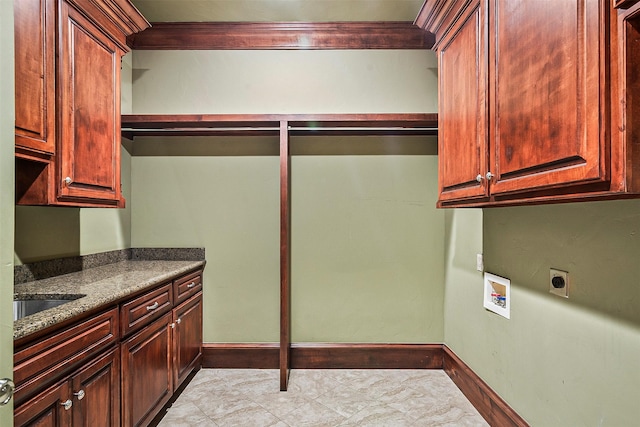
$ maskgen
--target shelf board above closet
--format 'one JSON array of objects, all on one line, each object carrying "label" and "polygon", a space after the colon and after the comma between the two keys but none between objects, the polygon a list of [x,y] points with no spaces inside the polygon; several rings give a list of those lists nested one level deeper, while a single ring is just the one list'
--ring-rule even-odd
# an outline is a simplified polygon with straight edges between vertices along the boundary
[{"label": "shelf board above closet", "polygon": [[421,113],[395,114],[381,113],[383,114],[224,114],[202,115],[122,115],[122,135],[129,139],[133,139],[137,136],[279,136],[281,122],[286,122],[290,135],[320,136],[325,135],[437,135],[438,114],[434,113],[419,114]]}]

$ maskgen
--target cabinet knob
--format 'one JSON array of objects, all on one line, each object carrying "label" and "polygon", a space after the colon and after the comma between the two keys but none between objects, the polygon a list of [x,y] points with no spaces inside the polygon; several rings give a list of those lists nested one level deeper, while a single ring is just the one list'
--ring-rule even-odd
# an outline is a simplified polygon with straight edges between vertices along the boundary
[{"label": "cabinet knob", "polygon": [[486,177],[487,180],[490,180],[496,176],[491,173],[492,172],[487,172]]},{"label": "cabinet knob", "polygon": [[72,394],[78,398],[78,400],[82,400],[85,396],[85,392],[84,390],[80,390],[77,392]]},{"label": "cabinet knob", "polygon": [[69,410],[73,406],[73,402],[69,399],[64,402],[60,402],[61,406],[63,406],[65,410]]},{"label": "cabinet knob", "polygon": [[480,183],[481,181],[482,183],[483,176],[480,174],[478,174],[476,178],[476,181]]},{"label": "cabinet knob", "polygon": [[157,309],[159,307],[159,303],[157,301],[153,304],[151,305],[146,307],[147,311],[151,311]]},{"label": "cabinet knob", "polygon": [[181,322],[181,318],[178,318],[176,321],[177,324],[180,324]]},{"label": "cabinet knob", "polygon": [[170,323],[169,325],[173,330],[175,328],[176,324],[174,323]]},{"label": "cabinet knob", "polygon": [[192,282],[186,286],[190,289],[196,286],[196,283],[195,282]]},{"label": "cabinet knob", "polygon": [[67,184],[67,186],[71,184],[72,183],[72,179],[69,177],[65,177],[63,181],[66,186]]}]

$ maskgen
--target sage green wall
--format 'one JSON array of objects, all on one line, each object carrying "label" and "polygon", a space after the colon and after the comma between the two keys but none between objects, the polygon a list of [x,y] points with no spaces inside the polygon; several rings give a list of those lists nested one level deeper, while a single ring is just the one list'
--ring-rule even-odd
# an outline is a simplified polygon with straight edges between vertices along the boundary
[{"label": "sage green wall", "polygon": [[[512,284],[511,321],[481,309],[481,281],[471,276],[466,280],[447,284],[446,341],[464,360],[529,422],[536,426],[636,426],[640,417],[638,398],[640,391],[640,262],[640,200],[581,203],[547,206],[488,209],[484,210],[484,258],[487,271],[509,278]],[[548,293],[550,267],[570,271],[570,299],[559,298]]]},{"label": "sage green wall", "polygon": [[[434,208],[437,197],[437,155],[431,155],[348,155],[342,156],[304,155],[292,159],[292,341],[297,342],[371,342],[430,343],[443,341],[444,213]],[[423,141],[415,144],[430,144]]]},{"label": "sage green wall", "polygon": [[[442,342],[443,213],[435,209],[436,171],[435,140],[414,137],[392,143],[386,138],[300,139],[292,140],[292,334],[295,341],[364,342]],[[201,246],[206,248],[204,323],[204,342],[274,342],[279,341],[279,164],[277,139],[233,138],[140,139],[135,142],[132,163],[133,198],[132,219],[132,243],[133,247],[173,246]]]},{"label": "sage green wall", "polygon": [[[152,141],[153,147],[135,146],[132,171],[134,205],[132,211],[132,246],[137,247],[205,247],[207,263],[204,278],[204,342],[220,341],[229,342],[271,342],[279,340],[279,161],[278,155],[266,156],[245,155],[237,152],[233,155],[207,154],[207,142],[203,141],[198,155],[183,155],[168,157],[160,155],[148,155],[150,151],[163,152],[163,142]],[[147,155],[136,155],[138,149],[147,151]],[[277,140],[269,145],[277,150]]]},{"label": "sage green wall", "polygon": [[[443,338],[443,260],[444,216],[435,208],[437,181],[436,144],[434,138],[345,138],[294,138],[292,145],[292,337],[294,341],[405,342],[441,342]],[[208,342],[273,342],[279,339],[279,179],[278,142],[247,138],[150,138],[136,138],[132,162],[132,245],[137,247],[158,246],[204,246],[208,263],[204,279],[204,339]],[[135,114],[242,113],[316,113],[437,112],[437,60],[430,51],[135,51],[133,55],[133,106]]]},{"label": "sage green wall", "polygon": [[437,112],[437,61],[433,52],[421,50],[358,50],[264,51],[237,50],[217,51],[149,51],[134,51],[133,60],[133,91],[134,113],[141,114],[288,113],[372,113]]},{"label": "sage green wall", "polygon": [[[3,59],[3,63],[0,69],[0,243],[0,378],[13,378],[13,321],[11,305],[13,300],[8,296],[13,294],[13,278],[14,190],[14,81],[13,0],[0,0],[0,55]],[[0,407],[0,427],[13,427],[13,402]]]}]

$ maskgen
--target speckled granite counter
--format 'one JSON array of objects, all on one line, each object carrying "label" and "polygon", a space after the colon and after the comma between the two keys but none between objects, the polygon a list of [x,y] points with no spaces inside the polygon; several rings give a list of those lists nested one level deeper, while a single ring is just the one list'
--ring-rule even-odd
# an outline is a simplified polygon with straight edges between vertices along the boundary
[{"label": "speckled granite counter", "polygon": [[79,296],[81,297],[64,304],[23,318],[14,322],[14,341],[100,306],[115,302],[136,292],[158,284],[199,268],[204,267],[205,261],[124,260],[123,261],[49,278],[14,285],[14,299],[41,299],[52,298],[65,299]]}]

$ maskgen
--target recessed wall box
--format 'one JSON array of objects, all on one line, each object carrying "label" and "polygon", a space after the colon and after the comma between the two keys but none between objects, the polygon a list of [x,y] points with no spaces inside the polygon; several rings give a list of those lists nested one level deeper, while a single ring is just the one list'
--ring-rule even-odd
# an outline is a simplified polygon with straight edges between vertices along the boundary
[{"label": "recessed wall box", "polygon": [[494,312],[508,319],[510,318],[510,280],[490,273],[484,273],[484,307],[489,310]]},{"label": "recessed wall box", "polygon": [[568,272],[551,268],[550,271],[550,285],[549,292],[553,294],[561,297],[568,298],[569,285],[569,281]]}]

